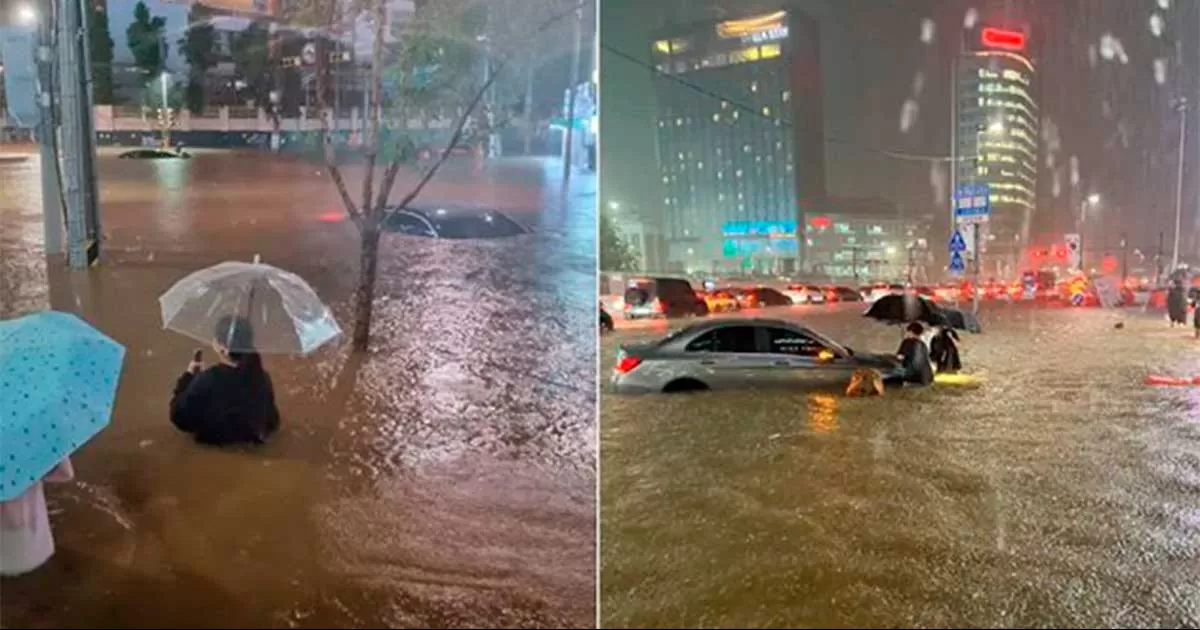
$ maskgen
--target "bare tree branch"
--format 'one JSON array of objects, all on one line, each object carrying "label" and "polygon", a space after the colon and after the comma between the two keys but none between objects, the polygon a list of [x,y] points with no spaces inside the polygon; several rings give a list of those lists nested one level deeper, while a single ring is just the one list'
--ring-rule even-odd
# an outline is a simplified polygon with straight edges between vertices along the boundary
[{"label": "bare tree branch", "polygon": [[[501,56],[482,86],[477,89],[469,103],[460,113],[455,122],[454,131],[450,140],[442,150],[435,161],[412,188],[390,212],[387,208],[386,203],[399,171],[402,167],[402,161],[398,151],[387,168],[377,199],[377,206],[384,214],[385,219],[396,210],[405,209],[423,190],[450,156],[454,148],[461,140],[466,122],[482,100],[491,86],[510,62],[514,51]],[[578,0],[571,8],[552,15],[529,32],[528,37],[539,35],[554,25],[570,16],[574,15],[593,0]]]}]

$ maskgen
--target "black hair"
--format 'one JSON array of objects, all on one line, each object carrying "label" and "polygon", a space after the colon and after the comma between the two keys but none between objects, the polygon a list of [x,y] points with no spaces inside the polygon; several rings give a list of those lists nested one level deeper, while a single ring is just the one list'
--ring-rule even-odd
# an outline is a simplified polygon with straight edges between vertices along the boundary
[{"label": "black hair", "polygon": [[248,319],[240,316],[226,315],[219,320],[214,331],[216,340],[227,349],[229,357],[237,365],[239,369],[247,372],[253,377],[259,377],[263,371],[261,358],[255,349],[253,327]]},{"label": "black hair", "polygon": [[925,329],[923,325],[919,322],[912,322],[907,325],[906,330],[909,333],[919,336],[923,334]]}]

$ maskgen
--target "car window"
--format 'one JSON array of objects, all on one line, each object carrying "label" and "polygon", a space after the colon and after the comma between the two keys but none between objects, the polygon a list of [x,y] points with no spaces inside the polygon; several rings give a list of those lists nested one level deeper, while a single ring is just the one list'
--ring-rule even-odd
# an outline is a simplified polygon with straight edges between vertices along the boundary
[{"label": "car window", "polygon": [[693,340],[685,349],[689,352],[745,353],[757,352],[756,329],[751,326],[727,326],[710,331]]},{"label": "car window", "polygon": [[769,351],[773,353],[815,357],[825,349],[824,345],[802,332],[783,328],[767,328],[769,343]]},{"label": "car window", "polygon": [[416,215],[404,211],[400,211],[391,215],[387,221],[387,226],[390,230],[411,236],[432,237],[437,237],[430,228],[429,224]]},{"label": "car window", "polygon": [[468,239],[501,238],[521,235],[527,232],[524,227],[505,215],[498,213],[485,212],[477,215],[466,215],[446,217],[434,217],[433,222],[441,238],[452,239]]}]

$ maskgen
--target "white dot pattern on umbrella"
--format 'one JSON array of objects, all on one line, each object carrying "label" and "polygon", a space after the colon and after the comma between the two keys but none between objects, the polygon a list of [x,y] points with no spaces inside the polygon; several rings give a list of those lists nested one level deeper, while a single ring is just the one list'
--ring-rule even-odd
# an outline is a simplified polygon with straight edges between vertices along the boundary
[{"label": "white dot pattern on umbrella", "polygon": [[72,314],[44,312],[0,323],[0,501],[17,497],[52,470],[62,459],[78,449],[107,425],[110,419],[125,349]]}]

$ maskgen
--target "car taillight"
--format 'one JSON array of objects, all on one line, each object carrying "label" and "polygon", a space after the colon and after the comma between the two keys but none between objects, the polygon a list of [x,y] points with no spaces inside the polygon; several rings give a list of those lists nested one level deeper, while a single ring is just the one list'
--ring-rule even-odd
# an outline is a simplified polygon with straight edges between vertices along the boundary
[{"label": "car taillight", "polygon": [[614,371],[620,374],[626,374],[638,367],[642,361],[639,357],[633,356],[621,356],[614,367]]},{"label": "car taillight", "polygon": [[657,298],[651,303],[651,308],[654,313],[664,313],[663,305],[662,301]]}]

